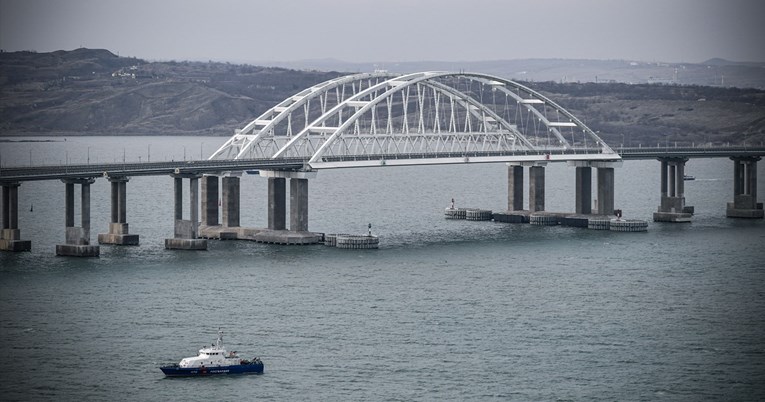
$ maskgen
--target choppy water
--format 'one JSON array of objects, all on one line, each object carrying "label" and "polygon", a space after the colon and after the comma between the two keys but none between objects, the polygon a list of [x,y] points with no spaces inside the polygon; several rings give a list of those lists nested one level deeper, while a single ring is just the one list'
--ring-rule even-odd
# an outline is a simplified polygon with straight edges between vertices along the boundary
[{"label": "choppy water", "polygon": [[[134,177],[128,185],[128,220],[131,232],[141,234],[140,247],[102,247],[98,260],[54,257],[54,245],[64,240],[63,183],[31,181],[20,186],[21,237],[32,240],[33,252],[0,255],[0,352],[7,360],[0,367],[0,394],[4,400],[251,400],[505,400],[763,400],[765,392],[765,222],[725,219],[725,203],[732,198],[732,161],[721,159],[689,161],[686,170],[698,180],[686,183],[686,198],[697,210],[692,224],[650,224],[648,233],[610,233],[583,229],[444,220],[443,209],[454,196],[458,205],[502,210],[506,205],[506,169],[502,164],[323,171],[309,183],[309,228],[316,231],[364,233],[368,222],[382,239],[380,250],[340,250],[317,246],[289,247],[242,242],[210,242],[206,252],[167,251],[162,240],[173,235],[172,180],[168,177]],[[0,143],[1,164],[28,164],[30,148],[33,160],[86,162],[83,150],[90,146],[90,160],[147,158],[150,143],[152,159],[183,159],[182,150],[210,153],[226,138],[82,138],[52,143]],[[199,347],[214,340],[218,325],[225,329],[227,345],[247,356],[260,355],[267,366],[264,375],[166,380],[157,365],[195,354]],[[616,171],[616,204],[629,217],[649,220],[658,203],[658,161],[631,161]],[[242,225],[260,227],[266,224],[265,179],[245,175],[242,181]],[[547,168],[547,210],[573,210],[573,170],[559,164]],[[93,234],[107,231],[109,216],[109,183],[98,179],[91,192]]]}]

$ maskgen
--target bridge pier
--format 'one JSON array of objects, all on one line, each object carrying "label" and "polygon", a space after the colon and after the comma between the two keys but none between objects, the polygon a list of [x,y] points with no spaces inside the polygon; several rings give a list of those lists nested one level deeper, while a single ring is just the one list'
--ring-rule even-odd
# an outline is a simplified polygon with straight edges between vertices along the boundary
[{"label": "bridge pier", "polygon": [[205,175],[202,179],[202,212],[200,233],[201,237],[210,238],[217,238],[223,240],[236,239],[240,238],[239,228],[240,224],[239,218],[240,214],[240,178],[235,176],[227,176]]},{"label": "bridge pier", "polygon": [[[96,257],[100,255],[100,247],[97,245],[90,245],[90,185],[96,181],[93,177],[84,178],[62,179],[62,181],[65,185],[65,244],[56,245],[56,255],[63,256]],[[74,226],[74,185],[79,183],[81,192],[81,227]]]},{"label": "bridge pier", "polygon": [[529,168],[529,212],[540,212],[545,210],[545,169],[546,163],[542,162],[534,165]]},{"label": "bridge pier", "polygon": [[201,224],[204,226],[215,226],[219,225],[219,177],[215,175],[202,175],[201,190]]},{"label": "bridge pier", "polygon": [[762,219],[764,215],[763,210],[763,203],[757,203],[757,163],[762,157],[754,156],[756,157],[731,157],[734,163],[734,201],[727,204],[726,216],[734,218],[749,218]]},{"label": "bridge pier", "polygon": [[587,215],[592,213],[592,175],[591,168],[588,164],[587,166],[575,166],[575,213],[580,214]]},{"label": "bridge pier", "polygon": [[508,165],[508,211],[519,211],[523,210],[523,189],[524,179],[523,177],[524,169],[522,165]]},{"label": "bridge pier", "polygon": [[523,199],[524,169],[525,165],[529,167],[529,212],[535,212],[544,211],[545,199],[545,170],[546,162],[511,162],[507,164],[508,168],[508,211],[523,211]]},{"label": "bridge pier", "polygon": [[99,244],[125,245],[139,245],[139,234],[129,234],[129,226],[126,220],[127,200],[126,193],[127,183],[130,177],[122,176],[108,177],[111,187],[111,214],[108,234],[104,233],[98,234],[98,240]]},{"label": "bridge pier", "polygon": [[614,167],[608,162],[594,162],[597,168],[597,197],[598,202],[597,209],[599,215],[614,215]]},{"label": "bridge pier", "polygon": [[[199,231],[198,213],[199,209],[199,175],[193,174],[176,174],[171,176],[174,178],[174,210],[175,214],[174,229],[174,237],[165,239],[165,249],[191,250],[207,250],[207,239],[198,239]],[[183,220],[183,178],[189,179],[190,206],[190,220]]]},{"label": "bridge pier", "polygon": [[613,215],[615,211],[614,194],[614,168],[621,166],[622,162],[606,161],[570,161],[567,165],[575,167],[575,213],[579,215],[588,215],[593,214],[592,201],[592,167],[596,168],[597,174],[597,199],[597,204],[595,212],[598,215]]},{"label": "bridge pier", "polygon": [[268,177],[268,230],[286,230],[286,179],[283,177]]},{"label": "bridge pier", "polygon": [[[504,215],[503,221],[513,223],[529,223],[531,213],[544,211],[545,199],[545,170],[546,162],[507,162],[508,170],[508,182],[507,211]],[[529,166],[529,208],[524,211],[524,167]]]},{"label": "bridge pier", "polygon": [[653,220],[656,222],[690,222],[694,211],[694,207],[685,205],[684,188],[684,167],[689,158],[681,157],[672,157],[668,158],[659,158],[661,165],[661,182],[660,180],[661,202],[658,211],[653,214]]},{"label": "bridge pier", "polygon": [[224,227],[240,227],[240,178],[233,176],[227,176],[222,179],[222,221]]},{"label": "bridge pier", "polygon": [[31,251],[31,240],[21,240],[20,231],[18,227],[18,190],[20,186],[20,182],[2,183],[2,232],[0,232],[0,251]]},{"label": "bridge pier", "polygon": [[[283,244],[314,244],[321,241],[321,235],[308,231],[308,179],[316,176],[316,172],[290,171],[270,171],[260,170],[260,176],[268,178],[268,229],[255,234],[254,239],[259,242]],[[286,179],[290,179],[290,229],[286,230]]]}]

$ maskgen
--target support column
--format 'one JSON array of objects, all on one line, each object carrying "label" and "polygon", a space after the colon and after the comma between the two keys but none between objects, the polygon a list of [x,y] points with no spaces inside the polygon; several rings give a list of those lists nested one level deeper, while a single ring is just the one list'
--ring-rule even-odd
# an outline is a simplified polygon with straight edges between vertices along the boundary
[{"label": "support column", "polygon": [[684,188],[684,167],[689,158],[677,157],[671,157],[669,158],[660,158],[661,168],[661,196],[660,205],[657,212],[653,214],[654,221],[661,222],[690,222],[693,214],[694,207],[685,205]]},{"label": "support column", "polygon": [[[66,227],[65,244],[56,245],[56,254],[62,256],[96,257],[100,255],[100,247],[96,245],[90,245],[90,185],[95,182],[95,178],[87,177],[83,178],[61,179],[65,184],[65,215]],[[74,226],[74,185],[79,183],[81,192],[81,226],[78,227]]]},{"label": "support column", "polygon": [[[270,171],[260,170],[260,176],[268,178],[268,229],[257,233],[253,236],[255,241],[265,243],[297,245],[310,244],[315,244],[323,241],[323,234],[308,232],[308,179],[316,176],[316,172],[304,171]],[[290,228],[286,231],[286,179],[290,179]]]},{"label": "support column", "polygon": [[598,167],[597,171],[598,215],[614,215],[614,167]]},{"label": "support column", "polygon": [[286,179],[281,177],[268,177],[268,229],[273,230],[286,230]]},{"label": "support column", "polygon": [[183,220],[183,206],[182,208],[183,200],[183,177],[174,177],[174,204],[175,220]]},{"label": "support column", "polygon": [[31,241],[27,240],[21,240],[20,231],[18,224],[18,191],[20,183],[15,182],[11,183],[2,183],[2,231],[0,231],[0,251],[31,251]]},{"label": "support column", "polygon": [[222,220],[223,226],[230,227],[240,227],[240,178],[231,176],[222,178]]},{"label": "support column", "polygon": [[191,232],[191,238],[195,240],[198,236],[198,232],[199,222],[198,218],[199,212],[199,177],[189,177],[190,189],[190,210]]},{"label": "support column", "polygon": [[65,182],[65,228],[74,227],[74,182]]},{"label": "support column", "polygon": [[308,179],[300,178],[290,178],[290,231],[303,232],[308,231]]},{"label": "support column", "polygon": [[576,173],[575,210],[576,214],[592,214],[592,176],[591,167],[587,166],[588,167],[576,167]]},{"label": "support column", "polygon": [[545,207],[545,165],[539,166],[531,166],[529,169],[529,212],[537,212],[544,211]]},{"label": "support column", "polygon": [[[191,173],[180,173],[172,176],[174,179],[174,201],[175,205],[174,238],[165,238],[165,249],[193,250],[207,250],[207,239],[198,239],[199,231],[199,224],[198,220],[199,212],[199,175]],[[182,192],[182,180],[185,178],[189,179],[189,220],[184,220],[182,210],[183,195]]]},{"label": "support column", "polygon": [[218,213],[219,211],[219,176],[202,176],[202,205],[201,218],[203,226],[215,226],[219,225]]},{"label": "support column", "polygon": [[726,216],[734,218],[748,218],[761,219],[765,216],[763,210],[763,203],[757,201],[757,163],[762,157],[732,157],[734,164],[734,201],[727,203]]},{"label": "support column", "polygon": [[508,211],[518,211],[523,210],[523,184],[524,180],[523,173],[523,166],[519,165],[508,166]]},{"label": "support column", "polygon": [[109,229],[107,233],[98,233],[98,240],[99,244],[125,245],[139,245],[139,234],[129,234],[129,226],[126,219],[127,203],[127,198],[126,194],[129,177],[125,176],[116,176],[114,177],[108,177],[111,187],[111,221],[109,224]]}]

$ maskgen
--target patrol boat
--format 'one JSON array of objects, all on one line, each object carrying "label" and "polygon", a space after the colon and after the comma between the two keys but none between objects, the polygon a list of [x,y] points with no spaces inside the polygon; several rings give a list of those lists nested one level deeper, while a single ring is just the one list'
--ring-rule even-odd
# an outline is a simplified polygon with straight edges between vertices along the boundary
[{"label": "patrol boat", "polygon": [[228,353],[223,345],[223,333],[219,328],[217,342],[209,347],[204,347],[199,350],[198,356],[184,358],[178,363],[159,367],[166,376],[201,376],[221,374],[254,373],[261,374],[264,369],[264,365],[260,359],[256,357],[250,360],[240,358],[235,351]]}]

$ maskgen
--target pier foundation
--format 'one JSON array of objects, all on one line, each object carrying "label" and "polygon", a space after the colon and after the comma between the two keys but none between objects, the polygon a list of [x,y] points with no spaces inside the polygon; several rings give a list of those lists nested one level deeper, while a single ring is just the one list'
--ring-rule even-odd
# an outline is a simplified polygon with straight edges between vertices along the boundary
[{"label": "pier foundation", "polygon": [[201,179],[201,224],[204,226],[214,226],[219,225],[219,177],[214,175],[204,175]]},{"label": "pier foundation", "polygon": [[684,167],[689,158],[660,158],[661,166],[661,178],[660,183],[661,199],[658,211],[653,214],[653,220],[656,222],[690,222],[693,214],[693,206],[685,206],[684,187]]},{"label": "pier foundation", "polygon": [[508,211],[519,211],[523,210],[523,197],[524,193],[523,189],[524,179],[524,168],[520,165],[508,165]]},{"label": "pier foundation", "polygon": [[[308,231],[308,179],[316,176],[316,172],[270,171],[260,170],[260,176],[268,178],[268,228],[254,235],[254,240],[258,242],[280,244],[314,244],[322,242],[322,235]],[[286,229],[286,179],[290,179],[290,229]]]},{"label": "pier foundation", "polygon": [[599,215],[614,215],[614,168],[609,166],[597,166],[597,182],[598,206],[597,210]]},{"label": "pier foundation", "polygon": [[11,183],[2,183],[2,230],[0,233],[0,251],[31,251],[31,240],[21,240],[20,230],[18,226],[18,190],[21,184],[17,182]]},{"label": "pier foundation", "polygon": [[545,210],[545,169],[546,164],[539,164],[529,167],[529,212],[540,212]]},{"label": "pier foundation", "polygon": [[[207,250],[207,240],[198,238],[199,223],[198,219],[199,203],[199,176],[191,174],[182,174],[178,175],[173,175],[174,181],[174,237],[165,239],[165,249],[192,250]],[[190,220],[183,220],[183,178],[189,179],[190,208]]]},{"label": "pier foundation", "polygon": [[[85,178],[63,179],[65,186],[65,244],[56,245],[56,255],[63,256],[96,257],[100,255],[100,246],[90,244],[90,185],[96,180],[90,177]],[[78,227],[74,226],[75,217],[74,206],[74,188],[75,184],[79,184],[81,188],[81,226]]]},{"label": "pier foundation", "polygon": [[222,222],[223,226],[232,228],[240,226],[240,177],[229,176],[222,179]]},{"label": "pier foundation", "polygon": [[[614,199],[615,189],[614,184],[615,168],[622,165],[622,161],[569,161],[568,166],[575,167],[575,215],[592,215],[593,213],[597,215],[608,216],[614,215],[615,211],[615,204]],[[596,195],[597,205],[593,212],[592,201],[592,168],[595,168],[597,173]]]},{"label": "pier foundation", "polygon": [[129,227],[126,219],[127,201],[126,190],[129,177],[121,176],[123,177],[109,177],[108,179],[111,185],[111,218],[108,233],[102,233],[98,234],[98,244],[127,245],[139,245],[139,234],[129,234]]},{"label": "pier foundation", "polygon": [[764,215],[763,210],[763,203],[757,203],[757,162],[762,158],[758,157],[732,157],[734,164],[734,201],[727,203],[726,216],[733,218],[745,218],[762,219]]},{"label": "pier foundation", "polygon": [[590,166],[575,166],[575,214],[591,214],[592,210],[592,170]]}]

